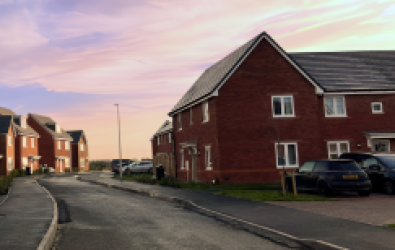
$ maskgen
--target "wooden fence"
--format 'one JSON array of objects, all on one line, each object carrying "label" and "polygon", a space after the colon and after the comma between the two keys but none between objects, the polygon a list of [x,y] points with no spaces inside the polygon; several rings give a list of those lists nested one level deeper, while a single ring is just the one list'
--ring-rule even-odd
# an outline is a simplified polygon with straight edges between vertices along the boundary
[{"label": "wooden fence", "polygon": [[164,167],[165,175],[167,175],[170,177],[176,177],[175,165],[174,156],[171,154],[158,154],[158,155],[153,157],[153,172],[156,176],[156,166],[157,168],[160,164],[161,165]]}]

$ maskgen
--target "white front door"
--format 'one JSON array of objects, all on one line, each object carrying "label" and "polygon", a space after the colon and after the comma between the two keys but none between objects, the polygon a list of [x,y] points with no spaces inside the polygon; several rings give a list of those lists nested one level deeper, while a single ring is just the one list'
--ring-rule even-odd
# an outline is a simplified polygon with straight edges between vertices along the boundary
[{"label": "white front door", "polygon": [[390,151],[390,141],[388,140],[373,140],[372,143],[372,151],[375,152],[386,152]]}]

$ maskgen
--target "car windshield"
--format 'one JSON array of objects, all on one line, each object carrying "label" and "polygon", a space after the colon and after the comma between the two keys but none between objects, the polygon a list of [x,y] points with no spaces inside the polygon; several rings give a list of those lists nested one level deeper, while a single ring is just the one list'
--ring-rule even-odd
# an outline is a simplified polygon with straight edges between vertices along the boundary
[{"label": "car windshield", "polygon": [[375,156],[384,163],[387,167],[391,168],[395,168],[395,156]]},{"label": "car windshield", "polygon": [[356,165],[354,161],[333,161],[335,162],[331,162],[330,167],[330,171],[360,171],[361,169]]}]

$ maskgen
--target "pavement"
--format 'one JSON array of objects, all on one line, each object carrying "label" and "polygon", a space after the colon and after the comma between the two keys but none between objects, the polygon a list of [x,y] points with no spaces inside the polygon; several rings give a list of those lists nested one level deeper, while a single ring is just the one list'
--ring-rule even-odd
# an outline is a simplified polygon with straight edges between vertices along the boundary
[{"label": "pavement", "polygon": [[4,249],[11,250],[15,249],[20,250],[37,249],[40,243],[47,231],[51,223],[53,216],[53,210],[54,206],[51,198],[47,192],[41,187],[37,183],[32,177],[19,177],[14,179],[13,185],[8,197],[0,207],[0,249]]},{"label": "pavement", "polygon": [[82,249],[86,250],[129,249],[212,249],[252,249],[278,250],[289,249],[307,249],[303,246],[288,240],[283,241],[279,238],[272,240],[247,232],[185,209],[172,203],[167,202],[90,183],[79,181],[69,175],[55,178],[47,177],[39,179],[40,184],[47,188],[58,202],[60,209],[65,209],[69,218],[63,222],[55,248],[61,250],[69,250]]},{"label": "pavement", "polygon": [[309,239],[321,241],[341,247],[351,249],[379,249],[383,250],[388,249],[394,249],[395,243],[394,230],[392,229],[353,221],[348,219],[338,218],[317,213],[269,203],[252,201],[214,194],[206,191],[195,191],[178,189],[155,185],[150,185],[133,182],[121,181],[111,178],[111,173],[91,173],[93,174],[81,176],[83,179],[97,181],[115,186],[123,187],[177,198],[177,199],[190,201],[199,206],[230,216],[265,227],[275,230],[303,239]]}]

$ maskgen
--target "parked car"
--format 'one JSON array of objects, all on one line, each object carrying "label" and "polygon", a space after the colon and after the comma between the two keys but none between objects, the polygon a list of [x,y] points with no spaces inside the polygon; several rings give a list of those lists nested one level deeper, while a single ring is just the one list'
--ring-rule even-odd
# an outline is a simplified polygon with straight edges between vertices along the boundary
[{"label": "parked car", "polygon": [[369,152],[351,152],[349,153],[345,153],[340,156],[341,159],[351,159],[355,161],[360,167],[363,170],[367,173],[372,183],[373,190],[378,191],[384,192],[387,194],[395,194],[395,152],[379,152],[375,153]]},{"label": "parked car", "polygon": [[[339,160],[341,159],[331,160],[311,160],[304,163],[295,173],[296,185],[297,190],[310,190],[317,191],[322,196],[328,196],[335,192],[342,191],[355,191],[362,196],[370,196],[372,184],[367,174],[352,160],[345,159]],[[291,176],[287,176],[286,179],[289,191],[292,191],[292,180]]]},{"label": "parked car", "polygon": [[[120,163],[119,159],[113,159],[112,162],[112,172],[119,173],[119,161]],[[132,162],[134,162],[129,159],[122,159],[122,167],[127,166]]]},{"label": "parked car", "polygon": [[[132,173],[152,173],[153,165],[153,163],[149,161],[137,161],[139,162],[134,162],[128,166],[128,167]],[[125,167],[124,171],[126,169]]]}]

